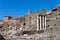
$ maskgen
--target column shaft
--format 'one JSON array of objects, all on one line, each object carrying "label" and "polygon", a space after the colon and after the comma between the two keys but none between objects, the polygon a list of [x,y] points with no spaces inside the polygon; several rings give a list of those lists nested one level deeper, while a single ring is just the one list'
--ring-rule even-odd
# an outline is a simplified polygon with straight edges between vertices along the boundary
[{"label": "column shaft", "polygon": [[45,31],[46,29],[46,15],[45,17]]},{"label": "column shaft", "polygon": [[39,19],[38,21],[39,16],[37,16],[37,31],[39,31]]},{"label": "column shaft", "polygon": [[40,18],[40,30],[42,30],[41,25],[41,15]]},{"label": "column shaft", "polygon": [[43,17],[43,30],[45,29],[44,26],[44,22],[45,24],[44,19],[44,15]]}]

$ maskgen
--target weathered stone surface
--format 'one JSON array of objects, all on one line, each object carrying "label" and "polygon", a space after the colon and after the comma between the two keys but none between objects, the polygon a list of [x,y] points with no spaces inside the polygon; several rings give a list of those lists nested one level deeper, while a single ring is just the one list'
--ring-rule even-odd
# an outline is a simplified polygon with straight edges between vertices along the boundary
[{"label": "weathered stone surface", "polygon": [[[14,18],[9,16],[5,16],[4,20],[3,27],[0,28],[1,29],[0,32],[4,37],[6,40],[60,40],[60,14],[58,13],[60,13],[59,9],[60,11],[59,7],[58,9],[56,8],[54,9],[52,9],[51,12],[50,11],[47,15],[46,12],[47,11],[43,10],[35,12],[34,13],[29,11],[28,14],[28,15],[20,17],[18,17]],[[46,20],[47,24],[46,22],[47,27],[46,25],[46,30],[41,30],[37,31],[37,15],[45,15],[46,16]],[[0,25],[2,23],[1,21]]]}]

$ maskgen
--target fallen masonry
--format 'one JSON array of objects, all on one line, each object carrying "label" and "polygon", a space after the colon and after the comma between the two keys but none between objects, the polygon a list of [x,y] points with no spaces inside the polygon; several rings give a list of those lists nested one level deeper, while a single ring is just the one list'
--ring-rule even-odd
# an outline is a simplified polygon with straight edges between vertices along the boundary
[{"label": "fallen masonry", "polygon": [[40,11],[34,12],[33,13],[30,9],[28,12],[28,15],[20,17],[16,17],[6,16],[5,15],[4,20],[0,20],[0,33],[3,37],[4,38],[6,39],[4,40],[60,40],[60,6],[58,6],[52,9],[52,10],[48,12],[44,9]]}]

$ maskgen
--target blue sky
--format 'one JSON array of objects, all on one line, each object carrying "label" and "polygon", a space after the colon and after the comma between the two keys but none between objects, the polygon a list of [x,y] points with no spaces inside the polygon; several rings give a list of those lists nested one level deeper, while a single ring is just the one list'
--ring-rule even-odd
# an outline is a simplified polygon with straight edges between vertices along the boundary
[{"label": "blue sky", "polygon": [[27,15],[28,10],[32,10],[33,12],[44,9],[45,7],[46,10],[50,10],[54,7],[55,7],[60,4],[60,0],[0,0],[0,19],[4,19],[4,16],[14,16],[12,17],[18,16],[22,16]]}]

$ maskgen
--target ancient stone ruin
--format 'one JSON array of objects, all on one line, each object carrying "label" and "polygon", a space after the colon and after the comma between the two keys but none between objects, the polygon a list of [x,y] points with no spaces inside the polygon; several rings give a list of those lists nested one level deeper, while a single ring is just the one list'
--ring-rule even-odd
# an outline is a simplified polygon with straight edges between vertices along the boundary
[{"label": "ancient stone ruin", "polygon": [[44,9],[36,12],[31,12],[33,11],[29,10],[27,15],[25,16],[19,17],[5,16],[4,15],[4,20],[0,20],[0,32],[6,40],[60,40],[60,6],[58,6],[52,9],[52,10],[48,12]]}]

